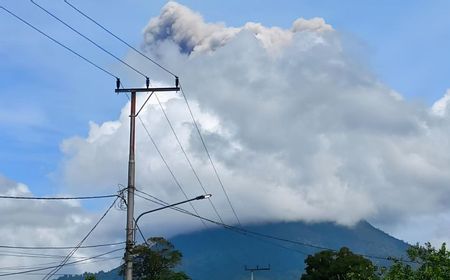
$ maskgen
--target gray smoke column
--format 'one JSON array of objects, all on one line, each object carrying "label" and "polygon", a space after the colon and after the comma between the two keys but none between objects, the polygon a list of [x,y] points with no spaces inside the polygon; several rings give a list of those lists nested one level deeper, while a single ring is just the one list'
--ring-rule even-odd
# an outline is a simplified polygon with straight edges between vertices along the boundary
[{"label": "gray smoke column", "polygon": [[144,31],[144,45],[153,45],[165,40],[170,39],[179,46],[181,51],[185,53],[205,52],[212,51],[226,44],[240,32],[245,30],[251,32],[259,39],[266,48],[276,48],[291,41],[294,33],[304,31],[321,32],[332,31],[331,26],[325,23],[324,19],[318,18],[307,20],[300,18],[294,22],[291,30],[284,30],[280,28],[267,28],[260,24],[250,22],[240,28],[227,27],[223,24],[219,23],[205,23],[201,16],[186,7],[174,2],[169,2],[162,10],[160,16],[151,20]]}]

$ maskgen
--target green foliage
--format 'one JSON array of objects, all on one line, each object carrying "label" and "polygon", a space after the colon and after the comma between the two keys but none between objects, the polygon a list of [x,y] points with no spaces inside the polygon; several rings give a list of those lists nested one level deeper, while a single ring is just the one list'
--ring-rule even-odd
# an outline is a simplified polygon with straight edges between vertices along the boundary
[{"label": "green foliage", "polygon": [[439,249],[434,248],[429,242],[423,246],[417,245],[410,247],[407,251],[409,261],[394,259],[394,263],[388,268],[383,268],[378,276],[376,267],[372,264],[370,260],[366,259],[361,256],[353,254],[350,250],[344,247],[337,252],[326,250],[307,257],[305,261],[306,265],[305,273],[301,276],[301,280],[374,280],[378,279],[389,280],[450,280],[450,251],[447,250],[445,242]]},{"label": "green foliage", "polygon": [[96,277],[92,274],[86,274],[84,278],[86,280],[96,280]]},{"label": "green foliage", "polygon": [[439,249],[434,248],[430,243],[427,243],[423,246],[417,245],[410,247],[407,251],[410,263],[406,263],[399,260],[395,260],[393,265],[385,271],[383,279],[388,280],[445,280],[450,279],[450,252],[447,250],[445,242]]},{"label": "green foliage", "polygon": [[133,278],[139,280],[186,280],[190,279],[185,273],[174,271],[177,265],[181,264],[182,254],[177,250],[175,250],[174,246],[167,240],[161,237],[153,237],[147,240],[150,246],[144,245],[138,245],[133,248]]},{"label": "green foliage", "polygon": [[372,280],[379,279],[377,272],[377,268],[373,265],[371,261],[361,256],[353,254],[348,248],[344,247],[337,252],[329,250],[322,251],[307,257],[305,261],[306,266],[305,273],[301,276],[301,280]]}]

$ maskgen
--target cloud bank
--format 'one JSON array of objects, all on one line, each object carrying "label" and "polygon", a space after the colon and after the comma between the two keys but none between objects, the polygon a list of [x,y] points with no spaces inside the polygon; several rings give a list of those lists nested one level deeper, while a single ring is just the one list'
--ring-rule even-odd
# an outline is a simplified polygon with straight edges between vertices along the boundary
[{"label": "cloud bank", "polygon": [[[143,49],[180,76],[210,151],[236,210],[244,222],[281,221],[303,220],[312,222],[329,221],[350,225],[362,219],[368,219],[382,225],[399,225],[417,216],[430,217],[449,212],[450,158],[448,95],[431,107],[404,99],[382,82],[355,56],[344,47],[346,43],[337,31],[320,18],[295,20],[290,29],[267,27],[257,23],[248,23],[241,27],[229,27],[221,23],[206,23],[200,15],[177,3],[169,2],[158,17],[151,19],[144,31]],[[119,119],[99,124],[91,123],[89,137],[74,137],[61,144],[66,157],[62,169],[63,178],[69,187],[80,190],[94,186],[105,189],[126,182],[129,103],[123,109]],[[213,200],[226,222],[236,222],[208,162],[183,99],[175,94],[165,96],[162,102],[182,142],[207,190],[213,194]],[[183,198],[144,131],[138,123],[137,186],[167,201],[175,202]],[[202,193],[177,144],[156,101],[152,100],[140,116],[190,197]],[[201,215],[217,218],[207,203],[197,203]],[[163,79],[163,73],[152,77],[161,83],[173,83]],[[130,62],[145,64],[136,57],[130,56]],[[164,223],[164,218],[154,216],[154,223]],[[144,95],[138,101],[142,104]]]},{"label": "cloud bank", "polygon": [[[0,222],[2,226],[0,230],[0,244],[14,246],[43,246],[47,247],[62,246],[75,246],[97,221],[102,213],[90,212],[86,211],[82,205],[72,201],[15,200],[1,200],[0,207],[0,212],[5,214],[0,215]],[[28,250],[9,248],[2,248],[0,262],[2,269],[1,274],[11,273],[58,265],[71,250]],[[123,236],[116,235],[123,232],[119,230],[113,231],[110,225],[121,216],[121,212],[113,211],[107,219],[85,243],[84,245],[120,242]],[[96,271],[100,269],[107,269],[120,263],[120,258],[113,260],[95,260],[74,266],[69,265],[60,271],[64,273],[81,273],[87,270]],[[0,194],[11,196],[33,196],[26,185],[18,183],[0,175]],[[81,249],[71,258],[70,262],[94,256],[115,249],[121,246],[90,249]],[[4,276],[8,279],[20,279],[23,275]],[[27,275],[27,279],[42,279],[39,275]],[[108,256],[120,256],[123,252],[117,252]],[[40,272],[47,273],[48,269]]]}]

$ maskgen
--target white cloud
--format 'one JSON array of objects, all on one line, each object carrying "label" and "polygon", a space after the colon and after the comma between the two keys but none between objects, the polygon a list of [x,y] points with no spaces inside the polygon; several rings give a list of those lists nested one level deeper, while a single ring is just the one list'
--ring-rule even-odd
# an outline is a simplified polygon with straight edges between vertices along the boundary
[{"label": "white cloud", "polygon": [[447,91],[443,97],[435,102],[432,106],[431,111],[433,113],[438,116],[444,117],[447,113],[448,104],[450,101],[450,90],[447,90]]},{"label": "white cloud", "polygon": [[320,32],[332,31],[333,29],[330,25],[325,22],[323,18],[319,18],[317,17],[308,20],[303,18],[300,18],[294,21],[292,28],[292,31],[295,32],[309,31]]},{"label": "white cloud", "polygon": [[[448,212],[450,177],[447,173],[450,167],[449,118],[437,116],[426,107],[406,100],[382,83],[359,61],[344,49],[340,35],[321,19],[296,20],[290,30],[249,23],[238,29],[204,22],[201,16],[178,4],[171,2],[163,8],[160,17],[152,19],[144,31],[144,48],[175,72],[179,73],[216,164],[238,213],[245,222],[277,220],[332,221],[342,224],[351,224],[361,219],[368,219],[388,229],[418,215],[429,216]],[[89,137],[67,139],[62,146],[66,156],[63,171],[66,182],[73,190],[93,187],[104,188],[126,183],[129,105],[126,105],[117,121],[91,125]],[[205,156],[182,99],[171,95],[163,103],[201,178],[227,222],[235,221]],[[137,152],[137,185],[167,201],[177,201],[183,198],[138,123]],[[190,197],[201,193],[157,105],[153,102],[140,114]],[[198,203],[200,214],[215,217],[207,203]],[[154,223],[167,223],[166,217],[155,214]]]}]

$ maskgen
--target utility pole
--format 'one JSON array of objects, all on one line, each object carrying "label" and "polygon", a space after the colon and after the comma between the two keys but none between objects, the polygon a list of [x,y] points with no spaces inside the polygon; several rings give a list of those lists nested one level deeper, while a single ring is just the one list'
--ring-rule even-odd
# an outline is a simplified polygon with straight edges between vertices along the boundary
[{"label": "utility pole", "polygon": [[260,267],[257,265],[258,266],[251,268],[247,268],[249,267],[245,266],[245,271],[250,271],[251,273],[251,278],[249,279],[254,280],[254,272],[257,271],[269,271],[270,269],[270,264],[266,267]]},{"label": "utility pole", "polygon": [[[178,91],[180,90],[178,77],[175,78],[175,87],[171,87],[149,88],[149,78],[146,79],[146,88],[120,88],[121,83],[118,78],[116,82],[116,93],[131,93],[130,116],[130,136],[129,151],[128,174],[127,199],[127,211],[126,234],[125,265],[125,280],[133,280],[133,260],[131,252],[134,245],[134,203],[135,181],[135,120],[140,112],[154,92],[161,92]],[[151,92],[147,99],[136,114],[136,92]]]}]

